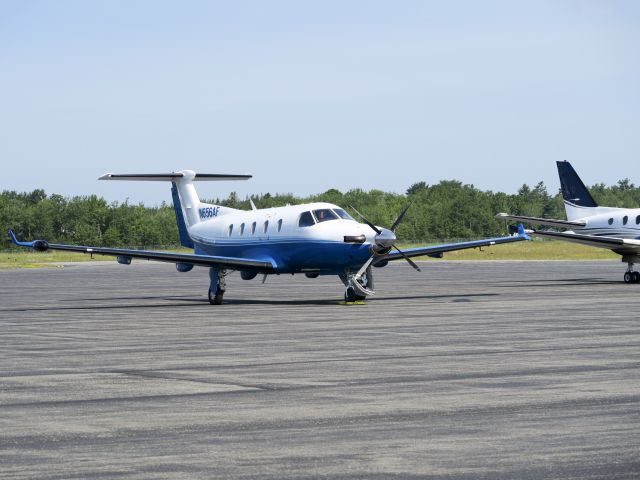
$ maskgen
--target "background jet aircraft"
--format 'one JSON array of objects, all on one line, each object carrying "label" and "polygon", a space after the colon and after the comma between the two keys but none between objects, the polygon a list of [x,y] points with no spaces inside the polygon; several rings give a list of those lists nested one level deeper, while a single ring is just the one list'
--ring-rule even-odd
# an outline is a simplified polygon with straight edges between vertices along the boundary
[{"label": "background jet aircraft", "polygon": [[598,206],[585,186],[569,162],[561,160],[557,165],[567,218],[566,220],[522,216],[499,213],[496,218],[519,221],[536,225],[543,225],[568,229],[564,231],[542,230],[533,230],[532,234],[536,236],[554,238],[601,248],[607,248],[622,256],[622,261],[629,265],[624,275],[625,283],[638,283],[640,279],[640,273],[634,270],[634,264],[640,263],[640,209],[621,208]]},{"label": "background jet aircraft", "polygon": [[416,270],[421,270],[409,257],[424,256],[442,257],[445,252],[519,241],[528,239],[521,224],[515,235],[511,236],[401,250],[396,247],[395,231],[407,212],[408,205],[389,229],[374,225],[356,211],[364,223],[357,222],[344,209],[330,203],[314,203],[265,209],[240,210],[200,202],[193,181],[246,180],[250,175],[201,174],[186,170],[163,174],[104,174],[100,180],[170,181],[181,245],[195,250],[193,254],[159,252],[155,251],[54,244],[41,240],[26,242],[19,241],[12,230],[8,233],[17,246],[29,247],[39,251],[58,250],[116,256],[119,263],[128,265],[135,258],[174,263],[179,272],[188,272],[195,266],[209,267],[210,276],[209,299],[211,304],[221,304],[226,288],[226,277],[229,272],[237,270],[243,279],[250,280],[261,274],[302,273],[311,279],[322,275],[337,275],[345,286],[345,300],[350,302],[363,299],[374,294],[372,266],[382,267],[395,260],[404,259]]}]

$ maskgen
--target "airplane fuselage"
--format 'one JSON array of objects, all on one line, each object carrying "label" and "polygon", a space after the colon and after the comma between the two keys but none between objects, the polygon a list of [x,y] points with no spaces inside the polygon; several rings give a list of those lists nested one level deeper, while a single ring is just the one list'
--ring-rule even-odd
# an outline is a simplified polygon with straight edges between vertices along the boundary
[{"label": "airplane fuselage", "polygon": [[604,236],[617,237],[625,239],[640,239],[640,209],[613,208],[605,207],[596,207],[600,211],[593,215],[577,218],[576,220],[585,222],[585,226],[573,228],[574,233],[585,234],[599,236]]},{"label": "airplane fuselage", "polygon": [[[357,269],[371,257],[371,245],[375,238],[369,227],[354,220],[340,207],[332,204],[319,202],[308,204],[244,211],[238,210],[201,221],[188,229],[195,246],[195,254],[235,257],[247,257],[273,262],[278,273],[299,273],[338,274],[347,269]],[[210,215],[210,211],[205,211],[204,215]],[[321,214],[328,218],[319,218]]]}]

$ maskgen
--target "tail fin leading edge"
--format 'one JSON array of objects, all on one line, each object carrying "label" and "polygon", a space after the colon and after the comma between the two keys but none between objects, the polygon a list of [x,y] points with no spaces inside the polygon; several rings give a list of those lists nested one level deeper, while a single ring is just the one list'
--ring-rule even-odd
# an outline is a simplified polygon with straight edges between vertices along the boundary
[{"label": "tail fin leading edge", "polygon": [[184,217],[179,195],[176,183],[172,181],[172,188],[171,188],[173,203],[176,215],[177,225],[179,234],[180,242],[183,247],[190,248],[194,248],[194,243],[189,235]]}]

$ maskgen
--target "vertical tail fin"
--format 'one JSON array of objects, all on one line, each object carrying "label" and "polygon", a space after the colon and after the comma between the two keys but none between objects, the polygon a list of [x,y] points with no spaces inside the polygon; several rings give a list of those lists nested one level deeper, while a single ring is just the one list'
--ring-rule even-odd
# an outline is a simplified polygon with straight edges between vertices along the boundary
[{"label": "vertical tail fin", "polygon": [[172,181],[172,188],[171,188],[173,203],[176,215],[177,225],[179,234],[180,242],[183,247],[190,248],[194,248],[194,244],[191,238],[188,233],[187,227],[185,221],[181,203],[176,183]]},{"label": "vertical tail fin", "polygon": [[172,197],[176,213],[176,217],[181,245],[192,249],[194,245],[189,233],[189,228],[203,220],[230,212],[235,210],[225,207],[201,203],[193,184],[194,181],[210,181],[243,180],[250,179],[250,175],[202,174],[187,170],[177,172],[156,174],[114,174],[110,173],[100,176],[99,180],[126,180],[149,181],[170,181],[172,185]]},{"label": "vertical tail fin", "polygon": [[565,160],[556,162],[567,216],[568,220],[572,220],[586,216],[591,214],[590,209],[599,207],[582,181],[569,162]]}]

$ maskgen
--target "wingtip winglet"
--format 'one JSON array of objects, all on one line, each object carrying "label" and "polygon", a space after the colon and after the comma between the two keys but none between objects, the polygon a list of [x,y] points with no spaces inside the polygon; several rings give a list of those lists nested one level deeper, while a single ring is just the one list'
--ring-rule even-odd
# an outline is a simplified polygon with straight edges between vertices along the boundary
[{"label": "wingtip winglet", "polygon": [[21,247],[32,248],[37,251],[45,251],[49,249],[49,243],[43,240],[36,240],[31,242],[27,242],[19,241],[16,236],[14,231],[12,229],[8,229],[8,234],[13,244]]},{"label": "wingtip winglet", "polygon": [[16,236],[14,231],[11,229],[8,230],[8,235],[11,240],[15,245],[19,245],[19,243]]}]

